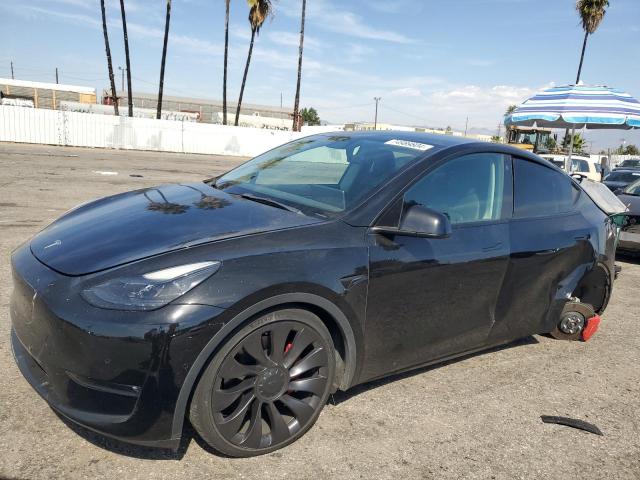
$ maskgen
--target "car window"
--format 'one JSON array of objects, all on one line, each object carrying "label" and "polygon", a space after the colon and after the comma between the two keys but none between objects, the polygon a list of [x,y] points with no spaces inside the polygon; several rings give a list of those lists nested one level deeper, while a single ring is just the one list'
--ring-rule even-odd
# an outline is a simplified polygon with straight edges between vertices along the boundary
[{"label": "car window", "polygon": [[543,216],[571,211],[580,192],[572,183],[570,178],[566,175],[537,163],[522,159],[514,159],[514,217],[522,217]]},{"label": "car window", "polygon": [[327,146],[322,146],[312,149],[306,150],[288,157],[286,162],[276,162],[271,166],[260,171],[255,179],[255,184],[261,185],[296,184],[337,184],[342,177],[348,165],[346,150],[341,148],[331,148]]},{"label": "car window", "polygon": [[437,147],[423,143],[385,136],[375,137],[343,135],[321,135],[302,138],[276,148],[257,157],[229,172],[216,180],[215,186],[231,194],[259,196],[272,199],[308,213],[326,216],[339,213],[354,207],[412,163],[425,156],[426,152],[437,151]]},{"label": "car window", "polygon": [[449,161],[428,174],[406,192],[404,197],[405,205],[418,204],[445,213],[449,218],[452,224],[458,224],[471,222],[495,220],[503,217],[503,203],[505,183],[505,163],[508,158],[504,155],[489,153],[480,153],[462,156]]},{"label": "car window", "polygon": [[604,180],[607,181],[621,182],[625,182],[629,183],[634,181],[640,179],[640,172],[626,171],[615,171],[607,175]]},{"label": "car window", "polygon": [[639,180],[629,185],[624,189],[624,193],[626,194],[633,195],[640,195],[640,180]]},{"label": "car window", "polygon": [[623,167],[640,167],[640,160],[638,159],[631,159],[629,160],[625,160],[618,166]]},{"label": "car window", "polygon": [[574,172],[587,173],[590,171],[588,162],[586,160],[578,159],[574,159],[576,158],[572,159],[572,166],[571,171]]}]

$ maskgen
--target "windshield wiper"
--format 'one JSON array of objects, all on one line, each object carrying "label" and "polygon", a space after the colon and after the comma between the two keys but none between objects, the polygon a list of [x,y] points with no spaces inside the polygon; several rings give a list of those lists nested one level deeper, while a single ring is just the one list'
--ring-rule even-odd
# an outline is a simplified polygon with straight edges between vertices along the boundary
[{"label": "windshield wiper", "polygon": [[272,199],[253,195],[251,194],[244,193],[242,194],[236,194],[242,198],[253,201],[285,210],[295,213],[303,215],[303,212],[300,210],[285,204]]}]

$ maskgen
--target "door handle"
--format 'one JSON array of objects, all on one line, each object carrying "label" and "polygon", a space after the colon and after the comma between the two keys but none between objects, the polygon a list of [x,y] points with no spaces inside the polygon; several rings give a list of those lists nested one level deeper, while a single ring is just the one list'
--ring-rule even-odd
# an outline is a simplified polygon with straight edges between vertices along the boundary
[{"label": "door handle", "polygon": [[482,249],[483,252],[487,252],[499,249],[503,244],[504,243],[500,241],[492,245],[484,247]]},{"label": "door handle", "polygon": [[591,238],[591,234],[590,233],[586,233],[588,234],[578,235],[573,238],[578,241],[583,240],[588,240]]},{"label": "door handle", "polygon": [[535,252],[535,254],[541,256],[554,254],[560,251],[560,248],[553,248],[555,249],[551,249]]}]

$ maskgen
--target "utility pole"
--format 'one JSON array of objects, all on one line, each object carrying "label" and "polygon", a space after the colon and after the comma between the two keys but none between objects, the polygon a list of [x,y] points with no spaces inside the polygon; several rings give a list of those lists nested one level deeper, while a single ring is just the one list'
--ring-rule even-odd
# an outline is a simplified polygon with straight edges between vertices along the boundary
[{"label": "utility pole", "polygon": [[121,78],[122,76],[121,85],[121,90],[123,93],[125,89],[124,85],[125,79],[125,74],[126,68],[123,69],[121,66],[118,66],[118,68],[121,72]]},{"label": "utility pole", "polygon": [[375,109],[374,126],[374,130],[377,130],[377,126],[378,108],[378,104],[381,99],[381,97],[374,97],[375,103]]},{"label": "utility pole", "polygon": [[58,69],[56,66],[55,70],[55,74],[56,84],[60,83],[59,82]]},{"label": "utility pole", "polygon": [[468,124],[468,117],[467,115],[466,119],[464,135],[465,137],[467,136]]},{"label": "utility pole", "polygon": [[13,61],[9,62],[11,63],[11,78],[14,79],[14,74]]}]

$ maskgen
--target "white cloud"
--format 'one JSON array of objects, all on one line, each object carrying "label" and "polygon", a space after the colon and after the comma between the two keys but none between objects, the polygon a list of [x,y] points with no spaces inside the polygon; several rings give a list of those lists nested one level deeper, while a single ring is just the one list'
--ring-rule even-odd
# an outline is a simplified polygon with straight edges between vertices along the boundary
[{"label": "white cloud", "polygon": [[419,97],[423,95],[420,90],[416,88],[408,87],[402,88],[396,89],[390,92],[387,96],[394,97]]},{"label": "white cloud", "polygon": [[[313,0],[307,4],[306,16],[315,27],[342,35],[351,36],[359,38],[405,44],[412,43],[412,39],[400,33],[375,27],[368,24],[366,20],[350,11],[341,8],[328,0]],[[280,2],[280,11],[289,17],[298,18],[300,14],[299,9],[299,2],[295,0],[284,0]]]},{"label": "white cloud", "polygon": [[[300,37],[298,33],[283,31],[276,31],[270,30],[268,33],[268,39],[272,42],[280,45],[289,46],[297,48],[299,45]],[[303,46],[305,50],[308,49],[316,50],[321,48],[323,44],[315,38],[306,34],[305,34]]]},{"label": "white cloud", "polygon": [[[440,83],[423,84],[423,89],[417,87],[420,77],[396,80],[404,83],[404,86],[393,88],[385,94],[380,85],[371,85],[372,90],[362,91],[350,102],[337,103],[330,99],[325,99],[319,94],[314,95],[314,104],[323,119],[334,121],[368,121],[372,119],[373,107],[373,96],[382,91],[382,100],[379,106],[379,121],[404,125],[443,127],[450,125],[455,129],[462,130],[468,115],[470,128],[482,129],[495,131],[497,124],[502,121],[502,116],[507,106],[513,104],[519,104],[540,89],[548,87],[547,85],[536,88],[525,86],[501,85],[484,87],[475,85],[455,85]],[[362,104],[361,100],[369,100],[369,104]]]},{"label": "white cloud", "polygon": [[344,58],[346,62],[351,63],[357,63],[363,61],[365,57],[375,52],[373,48],[357,43],[350,42],[343,48],[344,54]]}]

